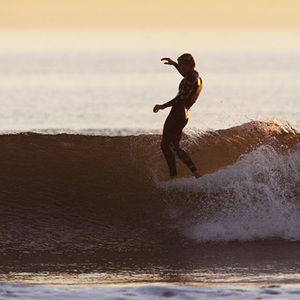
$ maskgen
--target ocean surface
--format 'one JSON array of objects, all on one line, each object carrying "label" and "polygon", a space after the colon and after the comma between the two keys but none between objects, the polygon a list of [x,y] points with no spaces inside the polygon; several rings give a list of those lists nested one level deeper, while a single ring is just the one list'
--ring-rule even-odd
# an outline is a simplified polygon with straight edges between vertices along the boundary
[{"label": "ocean surface", "polygon": [[[0,30],[0,104],[0,299],[195,299],[300,299],[300,289],[300,31],[296,28],[223,28],[145,29],[84,29]],[[189,112],[190,120],[184,131],[181,144],[189,153],[203,176],[198,179],[191,177],[185,166],[178,162],[178,179],[169,181],[167,167],[160,149],[162,127],[169,109],[153,114],[152,108],[175,97],[181,77],[174,67],[163,64],[159,59],[166,57],[176,58],[184,52],[193,53],[204,84],[199,99]]]}]

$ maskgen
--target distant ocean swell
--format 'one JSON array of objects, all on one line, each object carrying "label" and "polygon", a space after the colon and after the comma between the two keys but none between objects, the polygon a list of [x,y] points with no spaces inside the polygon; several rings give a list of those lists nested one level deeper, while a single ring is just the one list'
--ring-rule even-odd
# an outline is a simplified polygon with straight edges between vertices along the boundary
[{"label": "distant ocean swell", "polygon": [[[3,234],[1,244],[10,247],[18,241],[18,247],[37,248],[36,236],[43,250],[58,242],[70,241],[76,236],[76,246],[93,247],[93,243],[101,243],[98,229],[110,231],[110,238],[118,240],[112,228],[116,224],[130,227],[133,236],[143,226],[143,232],[157,232],[162,228],[166,231],[178,232],[180,236],[201,242],[213,241],[250,240],[276,238],[300,241],[300,133],[287,125],[279,125],[275,123],[252,122],[238,127],[212,132],[188,132],[183,138],[182,144],[188,151],[204,176],[199,179],[183,178],[167,182],[167,168],[159,147],[161,137],[157,135],[119,136],[94,136],[70,134],[49,135],[34,133],[24,133],[4,135],[0,136],[1,224]],[[179,174],[185,177],[190,176],[185,166],[178,163]]]}]

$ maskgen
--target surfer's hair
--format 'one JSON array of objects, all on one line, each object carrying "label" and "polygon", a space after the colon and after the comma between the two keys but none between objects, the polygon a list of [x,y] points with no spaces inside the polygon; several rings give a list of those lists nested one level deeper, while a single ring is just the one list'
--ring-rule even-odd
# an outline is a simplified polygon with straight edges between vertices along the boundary
[{"label": "surfer's hair", "polygon": [[186,65],[195,68],[196,64],[194,59],[192,55],[188,53],[186,53],[178,57],[178,62],[181,62]]}]

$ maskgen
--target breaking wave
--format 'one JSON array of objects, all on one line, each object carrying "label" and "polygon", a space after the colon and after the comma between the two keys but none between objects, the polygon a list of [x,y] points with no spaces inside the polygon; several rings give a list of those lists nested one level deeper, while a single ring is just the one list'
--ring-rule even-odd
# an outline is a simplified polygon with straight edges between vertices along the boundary
[{"label": "breaking wave", "polygon": [[[292,240],[300,240],[300,169],[299,132],[287,124],[281,125],[271,122],[253,122],[225,130],[206,132],[191,131],[183,136],[182,144],[187,150],[203,175],[200,179],[192,178],[185,166],[178,162],[178,172],[182,178],[171,181],[167,180],[167,167],[159,147],[161,136],[152,134],[146,134],[134,136],[97,136],[77,134],[44,134],[31,132],[5,135],[0,136],[1,185],[0,214],[5,234],[1,243],[10,247],[17,239],[22,244],[38,246],[33,240],[39,231],[39,244],[47,245],[52,241],[54,232],[56,240],[73,242],[79,235],[74,233],[74,225],[81,236],[89,236],[87,241],[81,238],[81,242],[92,247],[93,243],[99,243],[99,237],[94,232],[98,225],[107,228],[116,223],[129,226],[137,239],[137,230],[142,227],[153,233],[161,229],[179,232],[180,236],[202,242],[214,241],[249,240],[273,238]],[[81,245],[77,238],[76,245]],[[56,230],[59,225],[60,231]]]}]

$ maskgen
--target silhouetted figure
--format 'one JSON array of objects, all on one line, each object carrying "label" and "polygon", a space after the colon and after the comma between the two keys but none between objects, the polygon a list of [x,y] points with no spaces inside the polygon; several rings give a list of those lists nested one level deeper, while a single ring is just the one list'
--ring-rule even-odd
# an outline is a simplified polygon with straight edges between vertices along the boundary
[{"label": "silhouetted figure", "polygon": [[161,60],[166,64],[175,66],[179,73],[184,77],[179,86],[179,90],[177,96],[173,99],[166,103],[161,105],[158,104],[154,106],[153,111],[155,113],[162,109],[172,106],[172,108],[165,122],[163,130],[163,137],[161,143],[161,148],[169,168],[171,178],[175,178],[177,174],[175,154],[186,164],[196,178],[201,176],[198,172],[196,167],[187,153],[178,146],[181,138],[183,128],[185,127],[188,121],[188,111],[195,102],[201,92],[202,86],[202,80],[195,68],[195,60],[191,54],[183,54],[177,59],[178,63],[169,58],[162,58]]}]

